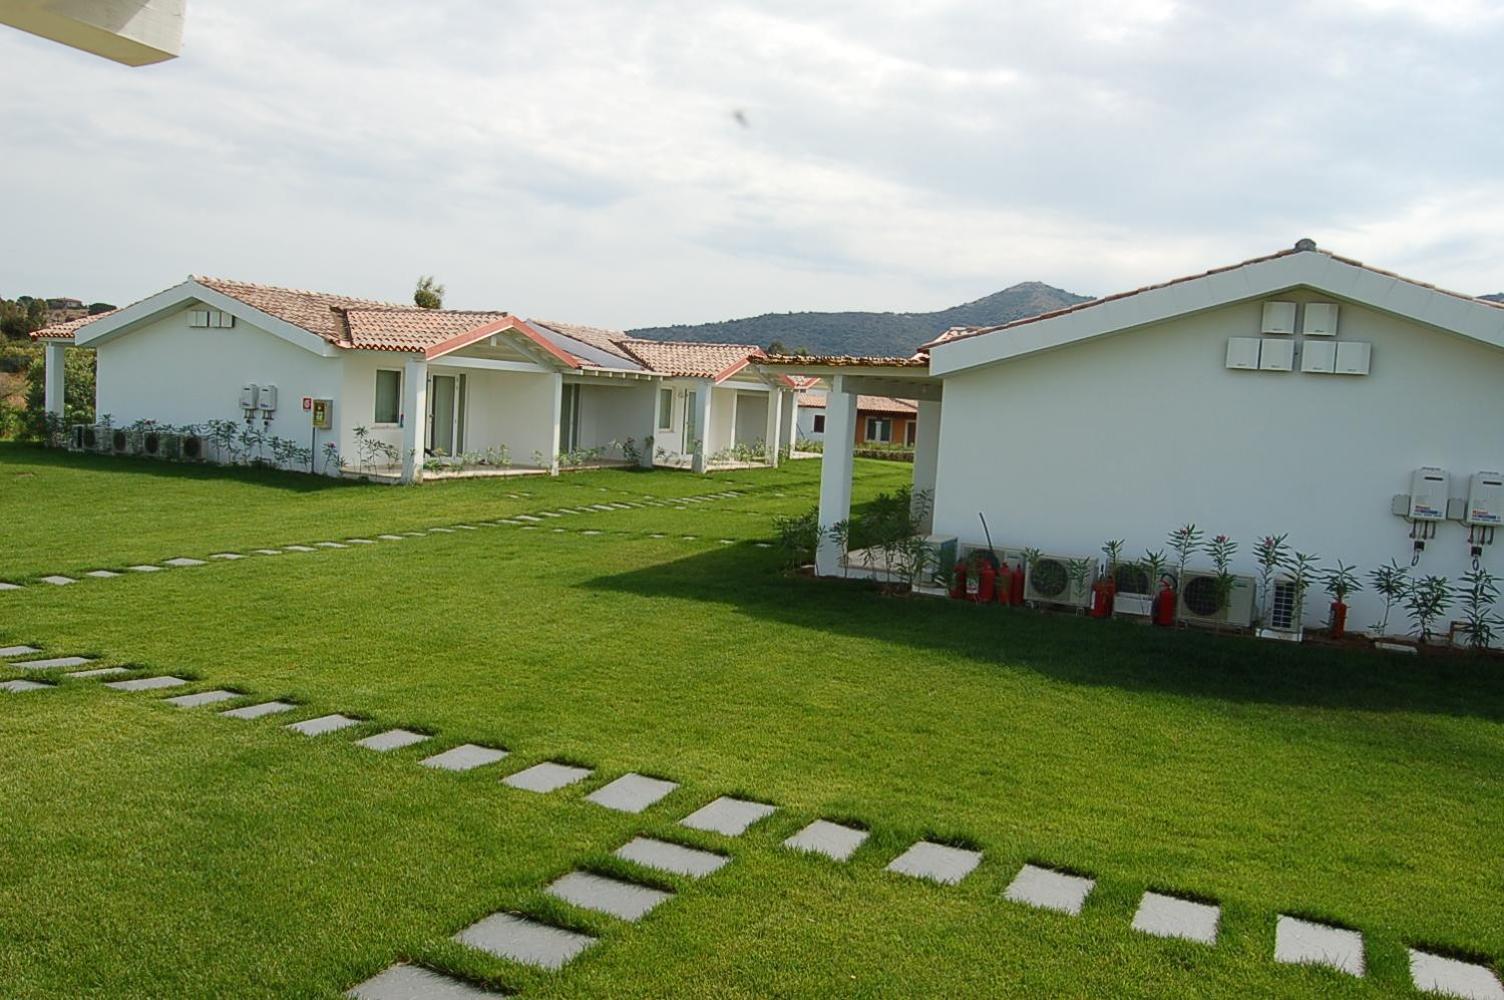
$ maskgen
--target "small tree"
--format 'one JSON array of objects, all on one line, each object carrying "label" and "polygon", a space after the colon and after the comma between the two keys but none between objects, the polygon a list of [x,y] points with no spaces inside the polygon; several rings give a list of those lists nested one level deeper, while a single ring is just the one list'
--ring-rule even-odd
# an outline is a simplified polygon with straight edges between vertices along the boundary
[{"label": "small tree", "polygon": [[1336,602],[1345,604],[1347,595],[1363,591],[1363,586],[1356,573],[1356,568],[1338,560],[1335,569],[1328,570],[1321,578],[1326,592]]},{"label": "small tree", "polygon": [[1072,598],[1078,598],[1086,592],[1086,585],[1092,569],[1093,560],[1081,558],[1068,560],[1066,566],[1067,577],[1070,582]]},{"label": "small tree", "polygon": [[[1231,571],[1231,561],[1239,546],[1226,535],[1217,535],[1205,544],[1204,550],[1212,561],[1215,575],[1215,591],[1218,603],[1217,607],[1219,612],[1227,607],[1234,582],[1234,576]],[[1182,555],[1182,567],[1185,562]]]},{"label": "small tree", "polygon": [[1463,585],[1458,591],[1461,601],[1461,610],[1464,616],[1462,631],[1467,637],[1469,645],[1473,650],[1483,650],[1491,646],[1499,629],[1504,627],[1504,620],[1493,609],[1499,597],[1499,588],[1495,579],[1487,570],[1479,568],[1471,571],[1462,578]]},{"label": "small tree", "polygon": [[444,286],[436,281],[435,277],[431,275],[424,275],[418,279],[413,298],[415,304],[419,307],[425,309],[442,309],[442,300],[446,290]]},{"label": "small tree", "polygon": [[826,537],[838,548],[844,577],[849,576],[849,567],[846,555],[850,539],[852,523],[849,518],[836,522],[828,527],[825,532]]},{"label": "small tree", "polygon": [[1106,541],[1102,547],[1105,558],[1105,568],[1107,578],[1115,583],[1116,575],[1124,544],[1124,539]]},{"label": "small tree", "polygon": [[1141,563],[1149,578],[1150,584],[1150,592],[1154,593],[1159,584],[1165,580],[1168,568],[1168,561],[1164,550],[1146,550],[1145,555]]},{"label": "small tree", "polygon": [[1256,544],[1255,555],[1260,567],[1260,621],[1266,623],[1270,612],[1269,597],[1274,574],[1288,562],[1288,551],[1286,542],[1287,534],[1265,536]]},{"label": "small tree", "polygon": [[1170,548],[1176,555],[1176,576],[1177,584],[1184,579],[1186,565],[1191,553],[1201,547],[1202,533],[1193,522],[1171,531],[1168,541]]},{"label": "small tree", "polygon": [[814,558],[820,535],[818,520],[819,511],[817,503],[801,514],[775,516],[773,521],[780,549],[784,557],[786,569],[795,571],[806,562]]},{"label": "small tree", "polygon": [[1383,616],[1379,622],[1374,623],[1372,630],[1381,636],[1387,633],[1388,623],[1393,606],[1402,600],[1409,589],[1409,569],[1401,566],[1392,558],[1390,564],[1370,571],[1369,578],[1376,592],[1383,596],[1384,600]]},{"label": "small tree", "polygon": [[1295,593],[1291,624],[1292,628],[1299,629],[1302,621],[1305,595],[1310,586],[1316,581],[1319,556],[1296,551],[1288,563],[1290,582]]},{"label": "small tree", "polygon": [[1448,578],[1437,575],[1429,575],[1415,580],[1405,593],[1405,607],[1414,624],[1413,631],[1422,643],[1427,642],[1431,637],[1436,619],[1442,616],[1452,604],[1453,596]]}]

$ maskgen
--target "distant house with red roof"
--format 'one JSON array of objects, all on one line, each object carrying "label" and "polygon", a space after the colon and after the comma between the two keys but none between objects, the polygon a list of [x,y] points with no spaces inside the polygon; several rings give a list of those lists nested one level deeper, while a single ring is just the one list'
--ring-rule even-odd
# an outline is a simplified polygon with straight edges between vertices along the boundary
[{"label": "distant house with red roof", "polygon": [[[918,406],[914,401],[886,396],[858,394],[854,441],[858,447],[914,446],[916,438]],[[796,441],[824,442],[826,397],[824,388],[813,387],[800,390],[797,395]]]}]

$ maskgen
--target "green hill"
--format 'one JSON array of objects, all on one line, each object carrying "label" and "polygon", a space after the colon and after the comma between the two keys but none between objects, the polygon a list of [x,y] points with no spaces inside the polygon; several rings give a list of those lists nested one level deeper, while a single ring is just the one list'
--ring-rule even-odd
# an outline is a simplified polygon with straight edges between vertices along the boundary
[{"label": "green hill", "polygon": [[1084,297],[1038,282],[1024,282],[972,302],[930,313],[822,312],[769,313],[753,317],[702,324],[644,328],[630,331],[633,335],[649,339],[755,344],[765,347],[777,341],[791,350],[806,349],[813,354],[840,354],[884,356],[912,354],[918,346],[953,326],[1001,324],[1085,301]]}]

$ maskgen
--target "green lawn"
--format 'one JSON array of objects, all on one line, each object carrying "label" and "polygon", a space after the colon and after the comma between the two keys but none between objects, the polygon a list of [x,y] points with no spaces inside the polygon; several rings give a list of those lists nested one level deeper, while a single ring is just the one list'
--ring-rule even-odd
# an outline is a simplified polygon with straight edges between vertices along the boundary
[{"label": "green lawn", "polygon": [[[743,498],[543,520],[534,531],[506,526],[0,594],[0,644],[27,642],[304,705],[288,718],[241,723],[72,680],[54,690],[0,698],[0,997],[333,996],[401,957],[536,997],[1375,996],[1409,992],[1404,947],[1419,944],[1497,961],[1504,956],[1504,674],[1497,662],[1400,660],[881,594],[861,585],[781,575],[770,518],[809,506],[818,488],[817,462],[705,478],[670,472],[616,472],[391,488],[69,457],[0,445],[0,580],[450,524],[631,497],[679,497],[736,488]],[[638,832],[723,850],[735,861],[703,882],[634,874],[679,896],[629,926],[551,901],[541,888],[574,867],[627,872],[609,853]],[[600,935],[602,944],[549,975],[457,947],[448,936],[496,909],[519,910]],[[1271,962],[1275,916],[1283,911],[1361,929],[1371,972],[1366,980]],[[1144,937],[1127,926],[1147,887],[1219,901],[1224,921],[1216,948]],[[1078,870],[1099,880],[1080,919],[1026,910],[1000,898],[1025,860]],[[882,871],[889,860],[921,836],[982,848],[984,864],[958,887],[931,886]],[[677,828],[678,817],[726,792],[778,804],[774,817],[732,840]],[[819,816],[866,824],[873,836],[844,866],[780,850],[783,838]],[[641,816],[616,815],[581,800],[593,788],[628,770],[675,779],[683,787]],[[497,776],[549,758],[596,767],[588,783],[543,797],[504,788]],[[417,766],[427,753],[469,740],[511,749],[503,764],[458,776]],[[429,744],[381,756],[352,746],[354,736],[390,724],[434,733]],[[307,740],[278,723],[336,711],[371,720],[361,730]],[[859,461],[859,498],[902,484],[908,466]]]}]

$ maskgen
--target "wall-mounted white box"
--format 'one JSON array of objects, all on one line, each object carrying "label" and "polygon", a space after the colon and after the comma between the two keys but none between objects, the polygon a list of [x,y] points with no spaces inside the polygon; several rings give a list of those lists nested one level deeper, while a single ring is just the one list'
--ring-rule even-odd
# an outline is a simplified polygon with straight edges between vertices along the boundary
[{"label": "wall-mounted white box", "polygon": [[1259,369],[1263,371],[1272,371],[1285,372],[1292,371],[1294,366],[1294,351],[1295,345],[1292,340],[1282,340],[1266,339],[1260,342]]},{"label": "wall-mounted white box", "polygon": [[1441,521],[1446,518],[1449,498],[1449,473],[1438,467],[1422,467],[1412,472],[1408,514],[1409,519],[1415,521]]},{"label": "wall-mounted white box", "polygon": [[1319,336],[1328,337],[1337,335],[1339,307],[1334,303],[1307,303],[1304,307],[1304,313],[1302,323],[1302,333],[1307,336]]},{"label": "wall-mounted white box", "polygon": [[1368,375],[1370,371],[1371,353],[1371,346],[1370,342],[1354,341],[1341,341],[1336,343],[1336,373],[1341,374]]},{"label": "wall-mounted white box", "polygon": [[1295,330],[1296,313],[1297,307],[1295,302],[1275,302],[1263,303],[1261,332],[1267,334],[1293,334]]},{"label": "wall-mounted white box", "polygon": [[257,407],[263,411],[275,411],[277,407],[277,386],[268,384],[259,386],[257,397]]},{"label": "wall-mounted white box", "polygon": [[1307,341],[1302,344],[1301,355],[1301,371],[1307,373],[1335,373],[1336,367],[1337,342],[1332,341]]},{"label": "wall-mounted white box", "polygon": [[1226,367],[1230,369],[1247,370],[1257,370],[1259,366],[1260,346],[1260,338],[1236,337],[1229,339],[1227,344]]},{"label": "wall-mounted white box", "polygon": [[1504,476],[1497,472],[1479,471],[1470,477],[1469,492],[1463,518],[1464,522],[1470,526],[1496,526],[1504,523]]},{"label": "wall-mounted white box", "polygon": [[204,328],[208,327],[210,322],[208,310],[189,310],[189,326],[195,328]]},{"label": "wall-mounted white box", "polygon": [[247,410],[257,409],[258,393],[258,385],[253,383],[249,383],[242,386],[239,399],[241,408]]}]

